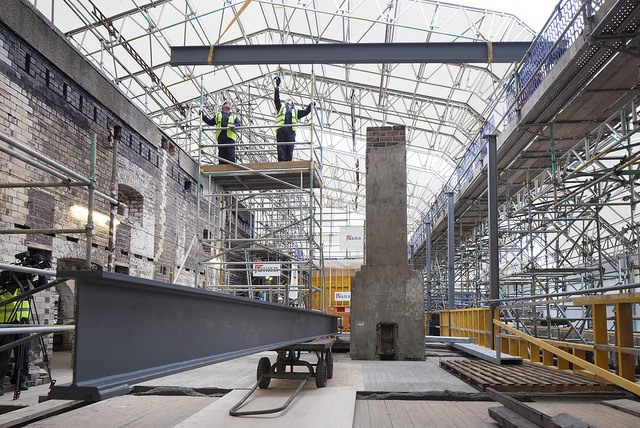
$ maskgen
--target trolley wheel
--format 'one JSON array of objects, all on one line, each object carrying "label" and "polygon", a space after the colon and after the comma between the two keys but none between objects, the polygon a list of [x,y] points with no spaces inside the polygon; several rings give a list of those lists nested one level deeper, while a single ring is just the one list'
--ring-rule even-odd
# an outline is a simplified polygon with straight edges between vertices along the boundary
[{"label": "trolley wheel", "polygon": [[262,357],[259,361],[257,368],[257,375],[258,387],[261,389],[268,389],[270,382],[270,377],[266,376],[270,373],[271,369],[271,365],[270,361],[268,357]]},{"label": "trolley wheel", "polygon": [[276,363],[275,370],[276,373],[285,373],[286,371],[286,365],[285,360],[278,356]]},{"label": "trolley wheel", "polygon": [[326,361],[322,358],[318,360],[316,367],[315,380],[317,388],[322,388],[326,386],[327,382],[327,368]]},{"label": "trolley wheel", "polygon": [[333,357],[332,352],[329,348],[325,356],[326,365],[327,379],[331,379],[333,376]]}]

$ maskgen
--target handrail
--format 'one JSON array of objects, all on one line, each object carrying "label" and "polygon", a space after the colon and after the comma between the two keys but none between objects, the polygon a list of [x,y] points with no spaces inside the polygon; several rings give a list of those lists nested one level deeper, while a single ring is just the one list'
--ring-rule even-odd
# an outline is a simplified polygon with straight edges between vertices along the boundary
[{"label": "handrail", "polygon": [[526,334],[497,320],[493,320],[493,324],[509,332],[510,333],[523,339],[529,343],[549,352],[586,370],[605,380],[623,388],[637,395],[640,395],[640,386],[637,382],[632,382],[624,378],[597,366],[567,352],[542,340]]},{"label": "handrail", "polygon": [[[589,332],[583,331],[583,334],[591,334],[593,338],[589,343],[577,343],[545,337],[536,337],[525,332],[498,319],[491,320],[489,307],[440,312],[440,335],[475,338],[478,344],[485,347],[500,349],[499,352],[519,356],[535,364],[546,366],[553,366],[560,370],[569,370],[569,362],[574,364],[574,373],[589,377],[594,377],[605,380],[640,395],[640,385],[635,382],[635,361],[640,352],[634,345],[634,340],[638,340],[638,334],[634,334],[633,323],[632,306],[640,301],[640,293],[619,293],[598,296],[575,298],[570,301],[576,306],[591,306],[593,328]],[[609,360],[615,355],[617,374],[609,371]],[[615,305],[613,321],[607,315],[606,305]],[[492,328],[504,329],[502,333],[496,332],[496,343],[490,341]],[[593,353],[594,363],[588,362],[587,357]],[[614,330],[610,330],[610,325],[614,325]]]}]

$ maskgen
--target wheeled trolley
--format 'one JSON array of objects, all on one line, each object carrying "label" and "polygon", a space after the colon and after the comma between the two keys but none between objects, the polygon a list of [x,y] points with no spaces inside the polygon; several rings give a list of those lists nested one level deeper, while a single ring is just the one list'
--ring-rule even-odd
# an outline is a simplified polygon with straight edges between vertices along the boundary
[{"label": "wheeled trolley", "polygon": [[[327,380],[333,377],[333,355],[330,347],[335,343],[335,338],[321,338],[310,341],[291,345],[276,349],[277,355],[276,362],[272,364],[268,357],[262,357],[258,363],[256,376],[257,382],[241,400],[228,411],[231,416],[241,416],[276,413],[285,410],[301,390],[310,377],[315,377],[316,388],[322,388],[326,386]],[[243,411],[239,410],[250,396],[254,393],[257,388],[268,389],[271,379],[299,379],[300,383],[297,388],[282,406],[276,408],[250,411]],[[314,352],[317,359],[316,363],[312,363],[301,358],[301,352]],[[306,372],[295,372],[293,367],[302,366],[307,368]]]}]

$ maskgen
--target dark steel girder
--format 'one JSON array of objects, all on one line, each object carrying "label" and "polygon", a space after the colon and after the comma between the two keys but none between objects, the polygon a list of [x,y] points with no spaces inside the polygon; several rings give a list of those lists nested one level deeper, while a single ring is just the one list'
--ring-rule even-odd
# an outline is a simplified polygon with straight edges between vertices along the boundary
[{"label": "dark steel girder", "polygon": [[[491,44],[482,42],[458,42],[424,43],[368,43],[346,44],[310,44],[260,45],[222,45],[214,47],[211,65],[290,64],[326,64],[403,63],[513,63],[522,59],[531,42],[496,42]],[[171,66],[208,65],[210,46],[171,46],[171,58],[170,62]],[[489,56],[489,45],[494,56],[490,62]]]},{"label": "dark steel girder", "polygon": [[337,317],[307,310],[184,286],[102,271],[64,272],[57,276],[76,278],[76,329],[73,362],[73,380],[71,384],[53,386],[48,398],[96,401],[128,393],[132,384],[194,368],[337,333]]}]

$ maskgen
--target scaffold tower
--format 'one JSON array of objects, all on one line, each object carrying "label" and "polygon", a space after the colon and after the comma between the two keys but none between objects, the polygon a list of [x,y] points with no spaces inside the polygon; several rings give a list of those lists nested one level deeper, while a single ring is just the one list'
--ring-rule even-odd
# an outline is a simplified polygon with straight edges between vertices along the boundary
[{"label": "scaffold tower", "polygon": [[[203,287],[236,295],[301,307],[310,308],[313,293],[320,293],[323,289],[311,284],[314,272],[322,270],[322,167],[321,148],[315,139],[313,121],[297,123],[299,139],[295,144],[295,152],[293,161],[276,162],[277,143],[258,131],[270,131],[273,126],[241,126],[237,128],[240,138],[237,148],[238,163],[219,163],[217,143],[201,145],[199,173],[200,191],[199,237],[208,256],[201,262],[205,276],[200,282]],[[205,128],[206,132],[227,128]]]}]

